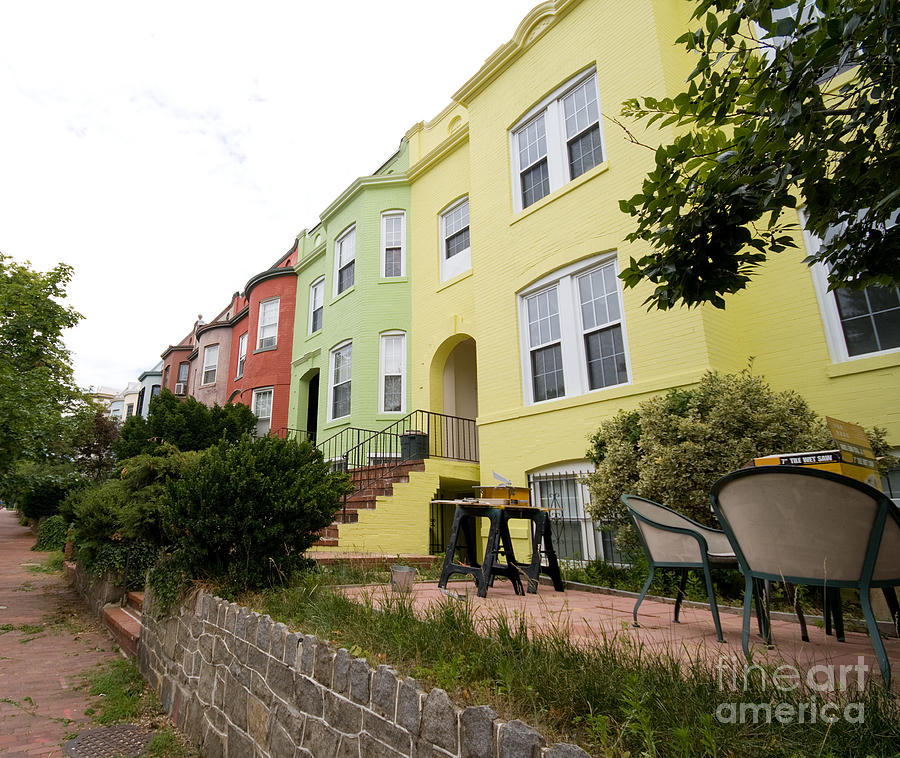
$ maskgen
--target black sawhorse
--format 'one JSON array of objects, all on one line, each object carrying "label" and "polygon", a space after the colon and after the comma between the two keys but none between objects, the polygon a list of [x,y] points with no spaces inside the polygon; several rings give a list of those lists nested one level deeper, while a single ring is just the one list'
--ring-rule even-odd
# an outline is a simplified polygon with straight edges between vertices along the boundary
[{"label": "black sawhorse", "polygon": [[[501,505],[462,501],[439,501],[435,504],[454,504],[456,509],[438,587],[445,588],[449,577],[455,573],[472,575],[476,581],[478,597],[485,597],[496,576],[506,576],[510,580],[517,595],[525,595],[521,575],[526,576],[528,593],[536,593],[540,573],[550,576],[556,591],[565,591],[553,543],[548,510],[529,506]],[[516,561],[508,526],[509,519],[527,519],[531,524],[532,546],[530,563]],[[479,564],[477,555],[475,522],[477,518],[487,518],[490,523],[483,559]],[[466,564],[456,561],[456,553],[461,532],[466,539]],[[501,549],[507,563],[499,563]],[[547,558],[547,566],[542,564],[542,552]]]}]

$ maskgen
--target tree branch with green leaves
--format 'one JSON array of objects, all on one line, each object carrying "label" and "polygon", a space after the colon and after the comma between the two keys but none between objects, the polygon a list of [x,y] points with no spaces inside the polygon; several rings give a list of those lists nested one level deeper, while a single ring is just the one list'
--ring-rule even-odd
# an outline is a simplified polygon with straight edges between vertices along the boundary
[{"label": "tree branch with green leaves", "polygon": [[724,308],[724,296],[745,289],[768,256],[796,246],[796,223],[784,211],[803,207],[806,229],[822,242],[804,262],[825,264],[831,289],[900,284],[900,225],[895,224],[900,203],[900,4],[895,0],[746,0],[701,0],[692,17],[702,24],[675,41],[698,59],[684,91],[673,98],[635,98],[623,104],[623,117],[674,129],[677,137],[655,149],[655,166],[644,179],[640,192],[619,204],[622,210],[635,218],[637,225],[627,240],[648,242],[653,250],[630,264],[620,275],[628,288],[647,280],[657,286],[645,302],[660,309],[709,303]]}]

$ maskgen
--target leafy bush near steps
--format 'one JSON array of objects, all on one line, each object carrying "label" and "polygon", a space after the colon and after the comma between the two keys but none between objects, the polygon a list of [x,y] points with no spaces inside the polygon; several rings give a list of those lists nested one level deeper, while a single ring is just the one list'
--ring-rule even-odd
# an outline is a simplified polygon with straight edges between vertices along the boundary
[{"label": "leafy bush near steps", "polygon": [[61,510],[63,516],[73,523],[73,536],[78,560],[86,571],[98,576],[111,572],[119,575],[121,583],[130,589],[143,586],[146,571],[155,563],[165,541],[163,519],[164,501],[169,483],[185,475],[197,463],[200,453],[183,453],[169,445],[160,447],[156,455],[138,455],[119,464],[117,477],[77,492],[66,500]]},{"label": "leafy bush near steps", "polygon": [[588,456],[597,466],[587,479],[592,495],[592,514],[601,521],[628,525],[627,514],[619,499],[623,493],[637,494],[667,505],[700,522],[714,525],[708,497],[712,485],[723,475],[742,466],[755,457],[781,452],[819,450],[833,444],[823,420],[794,391],[774,392],[762,378],[745,371],[733,374],[706,373],[695,387],[673,390],[640,403],[635,411],[622,411],[602,424],[591,440]]},{"label": "leafy bush near steps", "polygon": [[196,579],[219,581],[236,590],[253,589],[279,584],[293,572],[310,564],[303,555],[316,539],[316,533],[332,522],[344,494],[351,491],[348,476],[330,470],[321,453],[309,443],[271,437],[256,439],[246,435],[233,444],[223,441],[205,451],[189,475],[170,482],[163,516],[169,553],[165,559],[171,569],[151,575],[151,586],[175,570]]},{"label": "leafy bush near steps", "polygon": [[56,514],[45,519],[41,524],[38,530],[37,541],[31,550],[38,551],[53,551],[62,550],[65,546],[68,529],[68,524],[63,516]]}]

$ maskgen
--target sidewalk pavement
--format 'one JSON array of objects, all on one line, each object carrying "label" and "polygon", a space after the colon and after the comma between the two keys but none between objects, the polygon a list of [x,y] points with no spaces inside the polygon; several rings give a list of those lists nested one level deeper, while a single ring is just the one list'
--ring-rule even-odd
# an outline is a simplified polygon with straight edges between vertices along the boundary
[{"label": "sidewalk pavement", "polygon": [[61,572],[51,574],[29,571],[29,567],[42,564],[49,554],[29,550],[36,539],[29,529],[19,526],[16,512],[0,509],[0,758],[63,756],[61,745],[70,734],[93,727],[85,711],[90,705],[85,688],[79,688],[88,669],[118,659],[120,655],[109,635],[94,617]]}]

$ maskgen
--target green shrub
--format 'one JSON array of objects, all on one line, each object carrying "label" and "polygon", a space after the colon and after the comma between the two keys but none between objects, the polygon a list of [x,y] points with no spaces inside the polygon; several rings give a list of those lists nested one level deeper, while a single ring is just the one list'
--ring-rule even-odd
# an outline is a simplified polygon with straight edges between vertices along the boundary
[{"label": "green shrub", "polygon": [[56,514],[45,519],[39,527],[36,544],[31,549],[35,551],[52,551],[63,550],[67,539],[68,524],[63,516]]},{"label": "green shrub", "polygon": [[266,437],[256,440],[246,435],[233,445],[223,441],[205,452],[189,476],[171,482],[165,521],[170,541],[176,555],[173,559],[194,577],[219,580],[236,589],[270,586],[309,562],[302,555],[316,539],[316,533],[331,523],[344,494],[351,490],[346,475],[332,472],[320,453],[310,443]]},{"label": "green shrub", "polygon": [[84,489],[68,499],[61,510],[74,524],[73,531],[78,560],[86,570],[96,575],[112,572],[119,575],[121,582],[129,587],[142,586],[146,572],[155,561],[165,543],[165,531],[162,520],[168,483],[184,475],[196,462],[200,453],[182,453],[169,444],[159,447],[158,456],[142,455],[122,462],[118,468],[118,478]]},{"label": "green shrub", "polygon": [[222,440],[237,441],[243,434],[252,432],[257,418],[245,404],[214,405],[211,409],[190,396],[181,400],[166,389],[160,395],[151,399],[147,418],[137,415],[126,421],[113,448],[120,461],[143,454],[156,454],[164,444],[173,445],[181,451],[194,451],[203,450]]},{"label": "green shrub", "polygon": [[588,456],[596,463],[596,471],[588,476],[594,517],[607,522],[627,523],[626,513],[619,499],[624,492],[640,495],[667,505],[703,523],[713,523],[708,494],[714,482],[728,472],[744,466],[755,457],[776,453],[823,449],[833,444],[824,423],[795,391],[773,392],[762,378],[745,371],[735,374],[706,373],[696,387],[675,389],[641,403],[635,412],[621,412],[603,424],[592,438]]},{"label": "green shrub", "polygon": [[84,486],[84,480],[73,468],[70,463],[21,461],[16,468],[5,477],[3,485],[4,500],[15,504],[21,515],[27,519],[39,519],[56,514],[68,494]]}]

